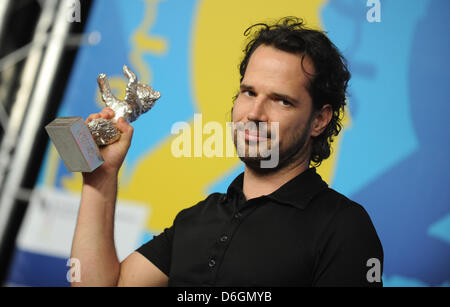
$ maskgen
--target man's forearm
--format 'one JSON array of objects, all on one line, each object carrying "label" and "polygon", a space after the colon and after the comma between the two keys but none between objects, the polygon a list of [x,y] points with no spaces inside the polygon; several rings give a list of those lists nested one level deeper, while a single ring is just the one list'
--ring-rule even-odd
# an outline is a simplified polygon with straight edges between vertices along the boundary
[{"label": "man's forearm", "polygon": [[115,206],[117,191],[117,174],[105,176],[94,176],[94,179],[85,176],[82,191],[81,202],[72,247],[71,257],[79,260],[81,269],[80,282],[73,282],[72,286],[115,286],[118,281],[120,270],[120,264],[118,260],[114,243],[114,220]]}]

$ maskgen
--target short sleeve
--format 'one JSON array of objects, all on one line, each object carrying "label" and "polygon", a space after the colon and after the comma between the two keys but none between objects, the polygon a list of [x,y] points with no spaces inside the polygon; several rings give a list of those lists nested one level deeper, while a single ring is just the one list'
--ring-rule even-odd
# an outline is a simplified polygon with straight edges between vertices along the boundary
[{"label": "short sleeve", "polygon": [[144,244],[136,250],[150,261],[157,267],[165,274],[169,276],[171,261],[171,256],[172,246],[174,234],[174,225],[169,228],[164,229],[164,231],[158,235],[153,237],[150,241]]},{"label": "short sleeve", "polygon": [[341,211],[334,219],[325,232],[324,236],[320,240],[315,267],[313,279],[313,285],[318,286],[382,286],[383,249],[375,229],[369,216],[362,206],[353,203]]}]

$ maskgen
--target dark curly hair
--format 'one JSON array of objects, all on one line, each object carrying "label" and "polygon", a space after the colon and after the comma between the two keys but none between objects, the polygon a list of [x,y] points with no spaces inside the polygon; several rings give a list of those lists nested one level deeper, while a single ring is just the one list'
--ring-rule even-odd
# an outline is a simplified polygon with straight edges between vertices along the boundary
[{"label": "dark curly hair", "polygon": [[[346,90],[350,76],[345,59],[336,47],[322,31],[306,28],[302,19],[294,17],[286,17],[271,26],[261,22],[246,29],[244,35],[249,36],[249,40],[244,50],[245,55],[239,66],[240,74],[242,83],[249,60],[254,51],[261,45],[271,46],[286,52],[302,55],[302,65],[305,55],[312,60],[316,73],[313,75],[303,70],[310,80],[309,92],[312,98],[314,111],[319,111],[326,103],[332,106],[332,118],[326,128],[319,136],[313,137],[310,161],[314,166],[319,166],[323,160],[330,156],[332,139],[338,135],[342,128],[341,120],[343,116],[346,103]],[[256,29],[255,34],[250,33]]]}]

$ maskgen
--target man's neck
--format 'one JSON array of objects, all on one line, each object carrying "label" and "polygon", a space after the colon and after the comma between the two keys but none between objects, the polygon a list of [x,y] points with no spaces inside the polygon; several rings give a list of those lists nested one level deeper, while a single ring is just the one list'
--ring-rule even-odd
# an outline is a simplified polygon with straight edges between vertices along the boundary
[{"label": "man's neck", "polygon": [[308,169],[309,161],[305,159],[305,161],[293,167],[281,169],[273,173],[261,174],[251,169],[252,168],[245,167],[243,183],[243,192],[247,200],[270,194],[278,189],[286,183],[301,173]]}]

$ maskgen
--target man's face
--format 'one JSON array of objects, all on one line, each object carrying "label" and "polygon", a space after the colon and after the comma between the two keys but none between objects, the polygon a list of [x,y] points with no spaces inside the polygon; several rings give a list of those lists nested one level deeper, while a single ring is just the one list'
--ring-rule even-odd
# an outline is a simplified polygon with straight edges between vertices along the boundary
[{"label": "man's face", "polygon": [[[311,97],[307,89],[310,81],[304,71],[305,70],[310,74],[314,74],[314,67],[309,57],[304,57],[302,69],[302,56],[285,52],[270,46],[262,45],[257,48],[251,56],[233,108],[233,123],[267,125],[267,139],[253,131],[235,131],[235,145],[246,154],[240,158],[247,166],[258,169],[263,154],[258,149],[258,144],[268,143],[264,145],[270,149],[270,141],[275,141],[275,146],[279,147],[279,164],[275,169],[288,164],[299,162],[295,160],[309,158],[308,148],[311,141],[311,131],[313,106]],[[275,131],[271,130],[271,123],[278,123],[278,139],[275,140]],[[248,156],[251,149],[258,153],[256,157]],[[242,143],[236,141],[240,137],[246,141]]]}]

